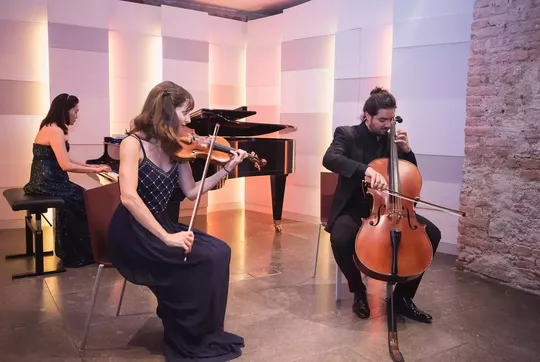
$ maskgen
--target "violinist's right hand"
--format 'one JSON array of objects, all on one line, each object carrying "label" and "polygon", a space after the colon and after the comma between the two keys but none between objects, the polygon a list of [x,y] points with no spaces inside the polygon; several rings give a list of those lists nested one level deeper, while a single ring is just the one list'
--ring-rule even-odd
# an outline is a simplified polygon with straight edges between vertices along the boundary
[{"label": "violinist's right hand", "polygon": [[184,232],[180,232],[172,234],[169,234],[166,236],[164,241],[166,245],[173,247],[180,247],[184,249],[188,254],[191,250],[194,239],[194,235],[192,231],[186,231]]},{"label": "violinist's right hand", "polygon": [[386,179],[379,173],[370,167],[369,166],[365,172],[365,181],[369,183],[371,188],[379,190],[383,190],[388,189],[388,185]]}]

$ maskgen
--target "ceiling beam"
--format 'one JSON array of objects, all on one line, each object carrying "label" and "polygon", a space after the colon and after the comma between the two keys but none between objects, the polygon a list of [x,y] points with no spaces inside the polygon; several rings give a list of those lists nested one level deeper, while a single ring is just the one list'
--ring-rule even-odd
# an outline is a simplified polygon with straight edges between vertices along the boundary
[{"label": "ceiling beam", "polygon": [[[164,5],[198,11],[205,12],[210,15],[244,22],[278,14],[283,12],[284,8],[283,6],[278,6],[267,8],[261,11],[255,12],[229,8],[206,4],[203,4],[192,1],[180,0],[121,0],[125,1],[156,6]],[[311,0],[292,0],[285,8],[293,7]]]}]

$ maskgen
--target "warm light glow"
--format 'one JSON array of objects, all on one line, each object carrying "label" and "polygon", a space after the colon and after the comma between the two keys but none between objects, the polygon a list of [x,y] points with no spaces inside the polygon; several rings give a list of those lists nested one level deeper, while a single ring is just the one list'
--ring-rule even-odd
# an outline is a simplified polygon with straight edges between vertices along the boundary
[{"label": "warm light glow", "polygon": [[391,82],[392,68],[393,46],[393,25],[388,25],[383,34],[383,42],[382,46],[384,50],[383,53],[382,59],[386,59],[386,67],[388,74],[389,79],[388,82],[388,90],[391,91]]},{"label": "warm light glow", "polygon": [[129,127],[129,123],[140,111],[148,93],[154,86],[163,80],[163,65],[162,38],[157,36],[125,34],[117,31],[109,31],[109,55],[110,123],[110,135],[123,134]]},{"label": "warm light glow", "polygon": [[[155,36],[157,37],[152,37],[148,45],[148,50],[146,53],[148,58],[146,64],[150,65],[149,66],[148,70],[149,80],[154,85],[160,83],[163,79],[163,42],[161,36]],[[143,90],[143,92],[145,97],[150,90],[151,89]]]},{"label": "warm light glow", "polygon": [[[334,88],[335,82],[334,78],[335,74],[335,36],[333,36],[329,45],[329,49],[326,53],[327,55],[326,64],[328,64],[325,85],[326,95],[324,99],[327,104],[328,113],[323,127],[327,131],[323,133],[324,138],[319,141],[319,148],[317,153],[320,157],[321,160],[332,140],[333,136],[333,120],[334,98]],[[320,171],[327,171],[320,162],[319,167]]]},{"label": "warm light glow", "polygon": [[[240,53],[239,61],[232,65],[237,68],[233,70],[227,69],[220,54],[220,45],[209,43],[209,108],[228,108],[232,109],[246,104],[246,60],[247,55],[246,48],[237,48]],[[245,209],[245,178],[238,178],[225,181],[224,185],[221,189],[208,192],[208,212],[237,208]],[[216,99],[220,98],[219,94],[213,93],[219,91],[211,85],[224,85],[218,83],[223,71],[228,71],[238,75],[238,79],[235,79],[235,84],[240,90],[234,100],[242,104],[216,104]],[[251,162],[247,160],[242,162]]]},{"label": "warm light glow", "polygon": [[[318,260],[317,269],[317,276],[327,279],[330,283],[335,281],[335,277],[333,273],[335,270],[337,273],[336,267],[336,263],[333,261],[334,259],[330,241],[330,234],[325,231],[324,228],[321,228]],[[325,261],[330,260],[330,263]]]},{"label": "warm light glow", "polygon": [[243,272],[248,272],[245,270],[246,262],[246,242],[245,238],[246,232],[246,226],[245,221],[246,219],[245,210],[237,211],[242,214],[234,217],[234,223],[225,226],[223,221],[220,218],[220,214],[212,213],[207,213],[207,224],[206,233],[210,235],[220,235],[225,227],[227,231],[227,237],[231,240],[225,240],[230,246],[233,241],[234,243],[233,256],[234,260],[233,262],[236,267]]},{"label": "warm light glow", "polygon": [[36,41],[36,49],[41,56],[34,57],[35,61],[40,63],[39,66],[40,72],[39,79],[43,84],[42,93],[38,99],[42,102],[41,107],[43,115],[47,114],[52,99],[50,99],[50,88],[49,65],[49,50],[48,29],[48,25],[49,24],[45,23],[40,26],[40,32],[39,37]]},{"label": "warm light glow", "polygon": [[115,133],[115,126],[117,122],[119,122],[120,117],[118,113],[119,109],[118,105],[119,101],[118,94],[119,92],[114,71],[115,71],[114,63],[115,59],[115,52],[118,48],[117,41],[117,33],[114,31],[109,31],[108,36],[108,57],[109,79],[109,88],[110,118],[109,122],[110,126],[110,131],[111,135]]},{"label": "warm light glow", "polygon": [[[242,53],[240,59],[239,65],[239,69],[241,89],[240,94],[241,92],[241,101],[240,99],[242,105],[247,105],[247,49],[246,47],[242,49]],[[245,178],[240,178],[238,188],[239,195],[238,196],[242,206],[242,209],[245,210],[245,199],[246,193]],[[250,162],[248,159],[242,162]],[[245,123],[246,119],[243,120]]]},{"label": "warm light glow", "polygon": [[[36,128],[31,131],[35,133],[42,118],[47,114],[51,101],[52,101],[50,93],[49,45],[48,34],[48,26],[47,19],[44,19],[44,21],[40,26],[40,31],[38,36],[35,40],[35,44],[30,45],[36,50],[36,54],[41,54],[33,58],[36,63],[36,69],[39,69],[39,81],[42,82],[41,93],[35,97],[36,101],[40,103],[40,111],[43,116],[36,119]],[[55,216],[54,209],[49,209],[42,215],[54,225],[54,220]],[[42,220],[44,228],[48,226],[46,221]],[[30,153],[28,163],[31,162],[32,155]],[[31,137],[33,138],[34,134]]]}]

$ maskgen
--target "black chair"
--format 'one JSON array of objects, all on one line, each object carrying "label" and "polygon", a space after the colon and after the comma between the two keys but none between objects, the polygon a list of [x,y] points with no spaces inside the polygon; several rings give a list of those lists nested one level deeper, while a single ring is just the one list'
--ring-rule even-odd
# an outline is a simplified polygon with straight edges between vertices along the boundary
[{"label": "black chair", "polygon": [[[43,251],[43,232],[41,226],[42,216],[50,208],[58,209],[63,207],[65,201],[61,198],[52,196],[36,195],[25,195],[23,188],[13,188],[4,190],[3,194],[13,211],[26,211],[25,223],[26,241],[26,254],[7,255],[5,259],[11,259],[35,257],[35,271],[27,273],[15,274],[11,278],[15,279],[59,273],[67,271],[66,269],[59,267],[53,270],[44,271],[44,255],[53,255],[53,251]],[[32,215],[35,215],[35,228],[32,224]],[[35,254],[34,251],[34,243],[35,245]]]},{"label": "black chair", "polygon": [[[313,278],[315,278],[317,270],[319,250],[320,245],[321,231],[326,227],[330,211],[333,198],[338,181],[338,174],[324,171],[320,173],[320,220],[317,239],[315,258],[314,265]],[[342,273],[336,262],[336,301],[342,301]],[[359,271],[363,280],[364,284],[368,285],[368,277]]]},{"label": "black chair", "polygon": [[[320,220],[317,239],[316,250],[314,265],[313,278],[315,278],[317,270],[319,249],[320,246],[321,230],[327,226],[327,223],[333,198],[338,181],[338,174],[330,172],[320,172]],[[342,273],[336,262],[336,301],[341,301],[342,297]]]}]

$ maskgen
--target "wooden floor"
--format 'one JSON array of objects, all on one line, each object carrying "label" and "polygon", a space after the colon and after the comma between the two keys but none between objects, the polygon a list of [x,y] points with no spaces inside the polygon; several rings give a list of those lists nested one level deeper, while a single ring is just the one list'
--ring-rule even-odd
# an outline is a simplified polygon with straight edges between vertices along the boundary
[{"label": "wooden floor", "polygon": [[[319,266],[316,278],[312,278],[317,232],[317,225],[285,221],[283,234],[274,234],[270,216],[251,212],[213,212],[207,218],[199,217],[197,227],[225,240],[232,248],[231,280],[226,325],[227,330],[242,335],[246,342],[244,354],[238,361],[304,361],[389,361],[386,343],[386,320],[383,302],[385,286],[374,280],[368,280],[372,317],[368,320],[359,320],[351,311],[352,298],[343,279],[343,302],[335,302],[335,266],[326,232],[322,232]],[[24,248],[24,230],[0,230],[0,339],[1,361],[162,361],[162,326],[155,314],[156,303],[152,294],[143,287],[128,284],[121,315],[114,317],[123,280],[114,269],[106,271],[101,285],[86,352],[78,350],[97,267],[93,265],[54,276],[11,280],[11,274],[25,271],[33,266],[23,261],[4,260],[3,255],[22,252]],[[403,319],[399,319],[399,341],[406,361],[506,361],[519,362],[538,361],[540,353],[540,298],[526,293],[507,288],[453,269],[454,256],[439,253],[424,278],[415,301],[417,305],[434,315],[434,324],[426,325]],[[56,258],[50,257],[48,263],[55,264]],[[50,229],[46,239],[51,243]]]}]

